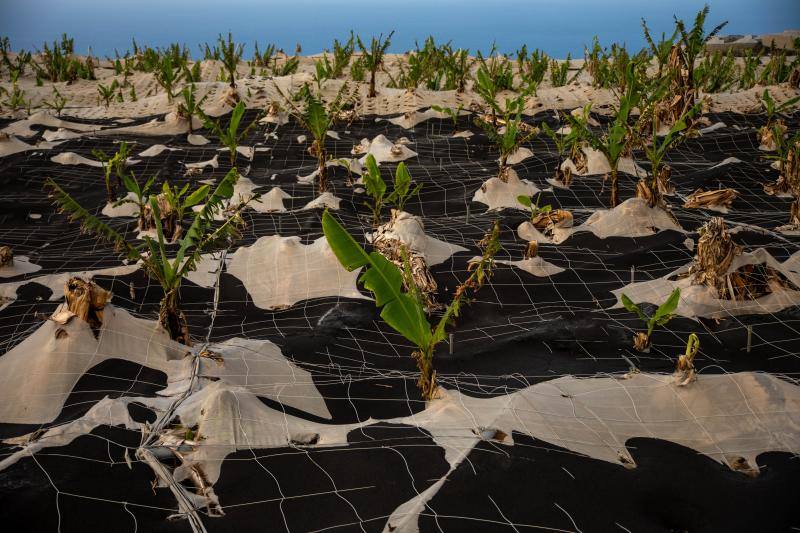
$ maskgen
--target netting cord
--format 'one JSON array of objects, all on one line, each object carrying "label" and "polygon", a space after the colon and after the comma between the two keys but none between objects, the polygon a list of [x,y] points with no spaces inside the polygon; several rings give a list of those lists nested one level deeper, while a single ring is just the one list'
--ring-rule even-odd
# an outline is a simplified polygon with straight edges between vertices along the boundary
[{"label": "netting cord", "polygon": [[206,533],[206,529],[197,512],[197,508],[193,503],[185,488],[176,482],[172,474],[155,456],[151,450],[164,428],[171,422],[178,407],[193,393],[199,378],[201,353],[208,347],[218,309],[220,280],[221,274],[227,255],[227,249],[222,251],[217,269],[214,287],[214,297],[210,323],[202,346],[190,353],[194,358],[190,383],[184,392],[178,396],[170,406],[153,424],[137,450],[136,455],[150,466],[158,478],[169,487],[175,496],[180,510],[187,519],[194,533]]}]

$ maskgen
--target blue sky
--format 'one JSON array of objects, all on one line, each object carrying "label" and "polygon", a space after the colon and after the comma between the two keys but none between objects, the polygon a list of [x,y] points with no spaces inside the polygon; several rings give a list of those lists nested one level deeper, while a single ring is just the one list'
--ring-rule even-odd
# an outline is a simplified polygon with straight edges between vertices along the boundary
[{"label": "blue sky", "polygon": [[[247,51],[251,51],[253,41],[272,42],[292,51],[296,42],[302,42],[306,53],[318,52],[329,46],[334,37],[345,37],[351,28],[364,35],[396,30],[393,51],[401,51],[412,47],[415,40],[433,34],[441,41],[452,40],[456,46],[485,49],[495,40],[503,50],[512,51],[524,43],[562,57],[569,51],[578,55],[593,35],[598,34],[603,42],[622,41],[633,47],[642,46],[640,18],[644,16],[657,32],[671,29],[673,13],[688,19],[704,4],[702,0],[659,1],[655,0],[406,0],[402,2],[384,2],[380,0],[294,0],[277,2],[272,0],[115,0],[0,0],[0,34],[10,37],[14,48],[40,47],[45,39],[52,40],[64,31],[75,37],[77,50],[82,53],[89,46],[102,55],[129,48],[131,36],[151,45],[164,45],[174,41],[185,43],[197,54],[197,44],[215,39],[217,33],[232,30],[237,39],[248,44]],[[710,24],[729,19],[728,33],[765,33],[800,27],[800,0],[711,0]]]}]

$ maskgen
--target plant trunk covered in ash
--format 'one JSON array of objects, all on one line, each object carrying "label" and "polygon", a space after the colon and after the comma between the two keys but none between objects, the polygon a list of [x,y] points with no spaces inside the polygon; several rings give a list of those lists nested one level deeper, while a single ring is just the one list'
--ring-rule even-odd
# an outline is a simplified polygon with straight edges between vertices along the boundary
[{"label": "plant trunk covered in ash", "polygon": [[612,208],[617,206],[619,202],[618,191],[618,172],[615,167],[611,169],[610,176],[611,180],[610,191],[610,205]]},{"label": "plant trunk covered in ash", "polygon": [[674,188],[670,182],[671,174],[671,168],[667,165],[663,165],[657,173],[649,182],[644,177],[637,182],[636,197],[646,200],[650,208],[658,207],[666,208],[664,196],[673,192]]},{"label": "plant trunk covered in ash", "polygon": [[537,257],[538,253],[538,243],[534,240],[529,241],[523,254],[523,259],[528,260],[526,259],[531,259]]},{"label": "plant trunk covered in ash", "polygon": [[319,193],[325,193],[328,189],[328,169],[326,164],[327,160],[327,152],[324,143],[324,137],[319,139],[314,139],[308,150],[309,154],[317,158],[318,168],[317,172],[318,176],[317,184]]},{"label": "plant trunk covered in ash", "polygon": [[582,144],[577,146],[572,150],[569,158],[573,163],[575,167],[575,171],[577,174],[581,174],[587,171],[588,167],[588,160],[586,155],[583,150],[584,145]]},{"label": "plant trunk covered in ash", "polygon": [[159,322],[169,334],[172,339],[188,346],[192,346],[185,314],[180,309],[179,288],[176,288],[166,293],[160,304],[159,317]]},{"label": "plant trunk covered in ash", "polygon": [[800,227],[800,197],[796,197],[792,203],[790,207],[790,216],[789,225],[795,227]]},{"label": "plant trunk covered in ash", "polygon": [[679,357],[674,374],[674,378],[678,385],[683,386],[687,385],[696,380],[696,374],[693,362],[696,355],[699,349],[699,339],[696,334],[692,333],[689,337],[686,348],[685,353]]},{"label": "plant trunk covered in ash", "polygon": [[776,196],[793,192],[790,183],[790,177],[794,176],[794,182],[800,182],[800,167],[796,158],[791,156],[785,161],[780,161],[780,173],[777,180],[773,183],[768,183],[764,185],[764,190],[767,194]]},{"label": "plant trunk covered in ash", "polygon": [[507,153],[502,153],[500,159],[499,169],[498,173],[498,177],[502,182],[507,183],[508,177],[509,166],[507,162],[509,154]]}]

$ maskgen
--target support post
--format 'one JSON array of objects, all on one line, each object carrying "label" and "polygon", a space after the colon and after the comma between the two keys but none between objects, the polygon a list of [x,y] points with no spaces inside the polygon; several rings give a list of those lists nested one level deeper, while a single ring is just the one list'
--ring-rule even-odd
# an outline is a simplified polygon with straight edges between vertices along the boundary
[{"label": "support post", "polygon": [[751,352],[752,344],[752,340],[753,326],[751,325],[747,325],[747,339],[746,352],[749,353]]}]

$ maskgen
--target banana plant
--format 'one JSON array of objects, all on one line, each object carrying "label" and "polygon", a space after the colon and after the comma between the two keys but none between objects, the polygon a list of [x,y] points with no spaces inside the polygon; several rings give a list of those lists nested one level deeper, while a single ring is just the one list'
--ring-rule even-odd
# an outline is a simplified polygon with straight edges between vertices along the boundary
[{"label": "banana plant", "polygon": [[[495,102],[492,106],[494,115],[490,120],[480,117],[475,118],[477,125],[481,127],[489,138],[496,146],[500,152],[498,177],[504,182],[508,180],[507,172],[509,167],[508,158],[519,149],[521,145],[528,141],[538,133],[538,129],[528,125],[522,119],[522,113],[525,108],[528,96],[524,93],[513,99],[506,99],[505,104],[502,110]],[[502,119],[497,119],[497,114],[502,115]]]},{"label": "banana plant", "polygon": [[175,66],[171,55],[164,55],[158,63],[157,68],[154,72],[154,76],[157,82],[164,90],[167,96],[168,102],[172,102],[175,95],[175,88],[182,78],[183,74],[179,68]]},{"label": "banana plant", "polygon": [[327,55],[327,53],[324,53],[322,58],[315,61],[314,65],[315,67],[315,72],[313,76],[315,82],[317,86],[318,91],[322,91],[322,86],[324,81],[332,78],[332,72],[333,68]]},{"label": "banana plant", "polygon": [[677,27],[669,38],[662,32],[660,40],[657,43],[651,36],[650,31],[644,18],[642,18],[641,23],[643,30],[645,39],[651,54],[657,60],[658,69],[656,75],[657,78],[661,78],[664,69],[668,62],[672,48],[678,35]]},{"label": "banana plant", "polygon": [[701,62],[696,65],[694,73],[696,86],[701,89],[706,93],[714,93],[728,91],[734,86],[738,73],[737,61],[730,49],[726,55],[718,51],[711,54],[707,53]]},{"label": "banana plant", "polygon": [[516,53],[517,72],[524,84],[538,86],[544,79],[544,77],[548,70],[550,58],[538,48],[529,53],[526,45],[524,45]]},{"label": "banana plant", "polygon": [[628,296],[623,293],[621,296],[621,301],[623,305],[628,311],[636,314],[645,324],[647,328],[647,332],[637,332],[634,336],[634,347],[640,351],[645,351],[649,350],[650,344],[650,337],[655,327],[664,325],[670,321],[680,301],[680,289],[676,288],[670,295],[665,302],[660,305],[652,316],[647,316],[638,305],[632,302]]},{"label": "banana plant", "polygon": [[467,82],[470,76],[470,71],[473,61],[470,57],[468,49],[453,49],[450,45],[445,45],[444,54],[442,60],[445,77],[444,90],[454,90],[458,93],[463,93],[466,89]]},{"label": "banana plant", "polygon": [[364,82],[365,78],[366,68],[365,60],[363,56],[358,56],[355,60],[351,62],[349,71],[350,77],[354,82]]},{"label": "banana plant", "polygon": [[330,71],[331,78],[338,78],[344,73],[344,69],[348,66],[355,49],[355,36],[351,30],[349,38],[344,44],[340,43],[337,39],[334,39],[333,48],[333,57],[334,59],[332,67]]},{"label": "banana plant", "polygon": [[132,199],[127,196],[116,201],[113,205],[117,207],[124,204],[131,203],[137,207],[138,213],[138,226],[140,230],[145,230],[145,207],[147,204],[150,190],[156,179],[159,174],[154,175],[146,181],[144,185],[140,186],[133,172],[123,174],[122,179],[124,185],[127,191],[133,194],[134,198]]},{"label": "banana plant", "polygon": [[219,137],[220,141],[228,148],[231,166],[235,166],[236,162],[237,149],[242,140],[244,139],[252,128],[256,126],[258,120],[254,120],[240,132],[239,130],[243,116],[246,110],[245,104],[240,101],[234,108],[229,122],[227,127],[223,128],[220,120],[212,120],[198,107],[197,113],[204,118],[204,124],[206,128],[210,130]]},{"label": "banana plant", "polygon": [[300,58],[297,54],[291,57],[287,57],[280,67],[276,65],[273,71],[276,76],[288,76],[295,73],[299,66]]},{"label": "banana plant", "polygon": [[230,87],[234,90],[236,89],[237,68],[242,56],[244,48],[243,44],[237,44],[233,41],[231,32],[229,32],[226,39],[221,35],[218,36],[218,43],[220,51],[220,58],[227,73]]},{"label": "banana plant", "polygon": [[56,112],[56,116],[60,117],[62,111],[66,105],[67,101],[66,97],[63,96],[54,85],[52,89],[53,94],[50,100],[43,100],[42,103],[44,106]]},{"label": "banana plant", "polygon": [[398,211],[403,211],[406,203],[409,198],[419,193],[423,184],[418,184],[412,191],[411,186],[412,178],[405,164],[400,162],[395,173],[393,190],[387,197],[386,192],[387,186],[381,175],[380,170],[373,155],[368,153],[366,160],[366,166],[367,172],[362,176],[366,192],[372,199],[372,204],[364,203],[373,213],[373,226],[377,227],[380,223],[383,205],[394,205]]},{"label": "banana plant", "polygon": [[[765,159],[776,161],[778,162],[778,169],[781,175],[785,175],[792,160],[796,161],[800,161],[797,157],[796,151],[800,145],[800,131],[795,131],[793,135],[787,138],[785,135],[785,130],[778,125],[774,125],[772,134],[775,140],[775,147],[774,154],[764,155]],[[800,184],[798,184],[797,190],[800,191]]]},{"label": "banana plant", "polygon": [[115,70],[117,75],[123,75],[122,87],[127,87],[130,85],[129,78],[133,73],[134,67],[134,62],[127,52],[126,53],[122,60],[118,59],[115,64]]},{"label": "banana plant", "polygon": [[481,97],[488,107],[491,114],[492,124],[496,126],[497,120],[497,116],[500,107],[497,101],[497,94],[500,90],[495,82],[488,69],[483,63],[478,68],[473,88],[476,93]]},{"label": "banana plant", "polygon": [[582,68],[575,73],[572,77],[569,77],[569,71],[571,64],[571,56],[568,52],[566,59],[560,63],[555,60],[550,60],[550,77],[553,87],[559,87],[570,84],[576,79],[582,70]]},{"label": "banana plant", "polygon": [[548,205],[539,206],[539,202],[541,198],[541,193],[538,193],[535,200],[531,196],[521,195],[516,198],[518,202],[531,211],[531,219],[532,223],[539,215],[544,215],[549,214],[552,210],[552,206],[548,204]]},{"label": "banana plant", "polygon": [[201,63],[198,61],[194,62],[191,68],[186,64],[182,67],[183,76],[187,83],[197,83],[201,81]]},{"label": "banana plant", "polygon": [[[685,22],[675,17],[676,30],[679,36],[681,67],[686,73],[686,77],[691,89],[695,89],[694,82],[695,78],[694,71],[698,56],[705,50],[705,45],[711,38],[715,36],[727,25],[727,21],[721,23],[713,28],[710,32],[706,32],[704,28],[706,18],[711,10],[707,4],[702,10],[698,12],[691,28],[687,29]],[[693,101],[688,104],[695,105]],[[675,75],[681,75],[678,71]]]},{"label": "banana plant", "polygon": [[[701,104],[698,103],[681,115],[664,136],[659,136],[657,131],[658,125],[657,121],[652,120],[652,137],[650,143],[643,143],[645,155],[651,165],[651,183],[649,187],[651,195],[650,206],[654,207],[662,204],[663,200],[659,180],[662,173],[662,164],[667,152],[687,138],[684,134],[687,130],[689,121],[701,108]],[[668,166],[665,171],[669,172]]]},{"label": "banana plant", "polygon": [[482,257],[475,263],[467,280],[456,288],[452,299],[439,320],[433,325],[428,321],[422,297],[412,277],[406,256],[404,260],[404,269],[400,269],[378,252],[366,252],[326,209],[322,221],[323,231],[330,246],[339,261],[347,271],[365,268],[359,279],[363,286],[373,294],[377,306],[381,308],[380,316],[386,323],[416,347],[412,355],[420,371],[420,376],[417,383],[424,399],[430,400],[435,397],[437,386],[433,358],[436,346],[447,338],[447,329],[461,313],[461,307],[468,301],[469,291],[478,291],[491,276],[495,255],[499,249],[499,223],[495,222],[491,230],[484,239]]},{"label": "banana plant", "polygon": [[761,103],[767,118],[765,128],[771,129],[773,124],[774,124],[776,115],[786,112],[800,102],[800,96],[796,96],[785,101],[780,104],[777,104],[771,95],[768,89],[764,89],[761,99]]},{"label": "banana plant", "polygon": [[618,167],[621,157],[629,147],[631,129],[628,123],[633,108],[637,107],[642,97],[642,90],[641,81],[634,71],[635,67],[634,61],[627,65],[626,74],[625,92],[619,96],[619,100],[614,119],[602,134],[597,134],[591,131],[586,123],[576,120],[570,120],[572,128],[581,128],[582,134],[593,148],[600,151],[609,161],[611,181],[610,204],[614,208],[618,203]]},{"label": "banana plant", "polygon": [[344,73],[344,69],[348,66],[355,48],[355,38],[352,30],[349,39],[343,45],[338,39],[334,39],[333,48],[333,61],[330,60],[327,51],[323,55],[322,59],[315,62],[315,79],[319,85],[325,79],[334,79],[339,77]]},{"label": "banana plant", "polygon": [[749,89],[755,86],[758,80],[757,77],[758,70],[761,65],[761,60],[763,56],[763,51],[754,52],[751,50],[746,50],[742,59],[743,63],[738,82],[738,88],[741,90]]},{"label": "banana plant", "polygon": [[[104,173],[104,180],[108,203],[114,203],[116,200],[116,185],[122,184],[123,176],[127,173],[126,166],[129,153],[128,143],[122,141],[117,152],[112,157],[107,155],[102,150],[96,149],[92,149],[92,154],[100,160]],[[116,173],[116,184],[112,182],[112,173]]]},{"label": "banana plant", "polygon": [[[571,173],[567,170],[562,170],[562,164],[568,153],[570,157],[574,157],[584,139],[583,134],[585,130],[579,127],[571,127],[569,133],[563,134],[551,128],[546,122],[542,122],[539,126],[542,132],[554,142],[558,156],[558,159],[555,172],[555,178],[563,182],[565,186],[569,185]],[[587,110],[581,117],[571,117],[576,121],[586,123]]]},{"label": "banana plant", "polygon": [[178,105],[177,111],[178,115],[188,121],[189,133],[193,133],[193,117],[203,117],[202,105],[208,97],[208,93],[198,100],[196,96],[196,85],[193,83],[183,88],[180,94],[183,100]]},{"label": "banana plant", "polygon": [[383,65],[385,52],[389,48],[394,31],[391,31],[384,40],[382,33],[378,38],[372,37],[369,48],[364,44],[360,37],[357,37],[357,42],[362,54],[362,58],[364,66],[370,73],[369,88],[368,97],[372,98],[377,95],[376,88],[376,73]]},{"label": "banana plant", "polygon": [[452,108],[443,106],[436,105],[431,105],[431,109],[438,112],[446,115],[452,121],[454,130],[457,130],[458,125],[458,121],[464,108],[463,104],[459,104],[456,108]]},{"label": "banana plant", "polygon": [[496,44],[494,42],[492,47],[485,58],[481,51],[477,51],[477,61],[480,65],[479,70],[484,72],[492,81],[497,90],[514,90],[514,81],[513,66],[508,55],[498,53]]},{"label": "banana plant", "polygon": [[[240,213],[255,197],[246,199],[233,206],[228,206],[238,175],[237,169],[231,169],[212,193],[209,187],[202,187],[191,194],[188,200],[198,203],[204,202],[203,207],[194,213],[191,224],[179,242],[177,252],[173,259],[168,259],[167,242],[161,224],[158,203],[155,198],[150,197],[150,207],[153,211],[157,238],[145,236],[144,243],[134,244],[108,225],[92,215],[51,179],[46,179],[46,187],[61,211],[67,213],[71,222],[80,222],[83,231],[91,233],[103,241],[110,243],[130,261],[140,262],[145,272],[162,287],[164,295],[160,303],[159,322],[173,340],[189,345],[191,341],[185,316],[181,310],[179,292],[182,280],[195,269],[203,254],[230,244],[240,237],[240,230],[244,223]],[[215,217],[225,211],[226,216],[221,224],[215,227]]]},{"label": "banana plant", "polygon": [[[777,50],[774,46],[770,48],[769,59],[764,66],[758,79],[758,83],[762,85],[775,85],[788,82],[791,84],[792,77],[796,75],[797,70],[800,65],[800,59],[795,52],[790,52],[787,50]],[[789,59],[788,55],[794,55],[794,59]],[[794,86],[798,85],[795,78]]]},{"label": "banana plant", "polygon": [[15,80],[13,83],[11,91],[3,89],[7,97],[3,104],[11,110],[15,111],[19,109],[30,109],[32,99],[26,98],[24,89],[20,88]]},{"label": "banana plant", "polygon": [[[25,69],[27,65],[37,65],[32,59],[32,53],[25,51],[20,51],[15,59],[15,62],[9,64],[9,70],[14,73],[17,79],[25,74]],[[41,74],[37,72],[37,78],[41,80]]]},{"label": "banana plant", "polygon": [[[178,240],[183,232],[182,222],[185,216],[186,211],[196,205],[204,199],[210,189],[210,185],[204,185],[189,195],[189,183],[186,184],[181,188],[171,185],[167,182],[163,182],[161,192],[156,198],[157,201],[163,199],[164,205],[167,209],[167,213],[160,213],[162,225],[162,230],[170,242],[174,242]],[[154,219],[157,213],[153,212]],[[165,221],[169,227],[164,226]],[[162,208],[159,202],[159,210]],[[171,229],[171,233],[167,231]]]},{"label": "banana plant", "polygon": [[98,83],[97,90],[99,94],[99,99],[103,100],[106,108],[108,108],[113,97],[114,99],[115,93],[119,86],[117,80],[113,80],[113,82],[108,86]]},{"label": "banana plant", "polygon": [[[275,60],[275,56],[277,49],[274,44],[267,44],[263,54],[260,50],[257,40],[254,45],[254,49],[253,58],[250,62],[251,66],[257,67],[265,69],[269,69]],[[218,57],[214,57],[213,51],[206,46],[205,59],[218,59]],[[217,50],[215,46],[214,50]]]},{"label": "banana plant", "polygon": [[694,360],[700,348],[700,341],[698,337],[695,333],[691,333],[688,338],[684,354],[679,356],[676,366],[675,375],[680,386],[684,386],[689,384],[696,379],[696,374],[694,364]]},{"label": "banana plant", "polygon": [[[309,150],[317,159],[318,192],[326,192],[328,188],[328,177],[327,164],[328,156],[325,146],[325,140],[328,132],[333,126],[340,111],[352,102],[355,96],[346,82],[340,89],[334,99],[327,103],[323,101],[321,95],[314,94],[306,83],[298,93],[292,96],[284,94],[279,87],[275,86],[288,105],[293,115],[314,138]],[[296,100],[303,100],[302,108],[296,104]]]}]

